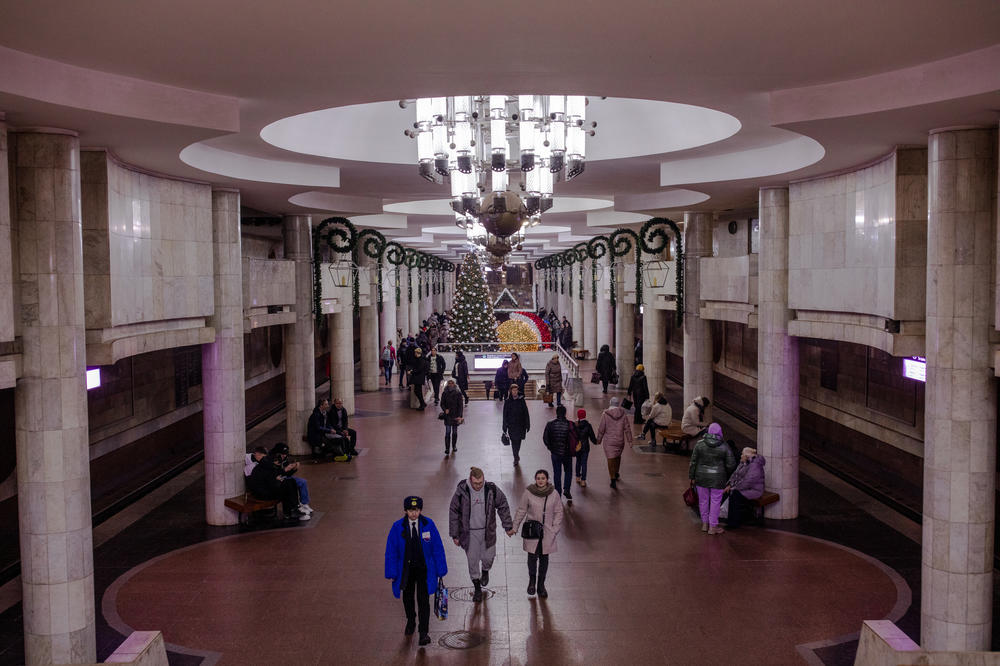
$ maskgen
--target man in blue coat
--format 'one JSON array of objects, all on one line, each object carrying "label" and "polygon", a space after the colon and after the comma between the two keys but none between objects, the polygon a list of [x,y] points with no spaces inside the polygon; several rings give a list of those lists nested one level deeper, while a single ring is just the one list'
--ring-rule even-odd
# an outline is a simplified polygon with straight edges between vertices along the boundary
[{"label": "man in blue coat", "polygon": [[[394,597],[402,598],[407,620],[404,634],[413,635],[419,617],[419,646],[430,644],[429,629],[430,612],[429,595],[436,590],[438,578],[446,575],[447,567],[442,540],[433,521],[422,515],[422,497],[410,496],[404,500],[405,516],[396,521],[389,530],[385,554],[385,577],[392,580]],[[414,608],[414,594],[416,598],[417,612]]]}]

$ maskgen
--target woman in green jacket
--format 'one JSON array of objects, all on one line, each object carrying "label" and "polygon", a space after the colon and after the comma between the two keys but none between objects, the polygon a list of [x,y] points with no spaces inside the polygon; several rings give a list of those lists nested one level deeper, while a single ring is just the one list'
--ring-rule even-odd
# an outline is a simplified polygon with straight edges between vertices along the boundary
[{"label": "woman in green jacket", "polygon": [[709,534],[721,534],[725,531],[718,525],[719,512],[726,482],[736,465],[735,457],[730,448],[723,440],[722,427],[717,423],[712,423],[694,447],[690,460],[689,473],[690,484],[697,487],[702,524],[701,529]]}]

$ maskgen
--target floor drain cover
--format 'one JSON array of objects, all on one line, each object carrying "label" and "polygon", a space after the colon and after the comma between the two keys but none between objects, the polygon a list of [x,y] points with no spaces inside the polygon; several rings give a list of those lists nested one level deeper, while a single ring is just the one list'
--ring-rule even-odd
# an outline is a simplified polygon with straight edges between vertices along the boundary
[{"label": "floor drain cover", "polygon": [[438,644],[443,647],[451,649],[463,650],[477,647],[483,644],[488,639],[484,635],[463,630],[452,632],[445,634],[439,639]]},{"label": "floor drain cover", "polygon": [[[472,602],[474,591],[474,587],[449,587],[448,590],[450,600],[468,602]],[[496,593],[493,589],[483,588],[483,594],[484,600],[493,597]]]}]

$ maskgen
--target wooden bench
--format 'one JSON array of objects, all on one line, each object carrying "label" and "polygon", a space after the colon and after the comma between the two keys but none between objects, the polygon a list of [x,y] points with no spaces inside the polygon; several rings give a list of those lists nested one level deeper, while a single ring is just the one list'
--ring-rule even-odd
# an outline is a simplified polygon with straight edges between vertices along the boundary
[{"label": "wooden bench", "polygon": [[651,444],[656,447],[656,434],[663,438],[664,446],[666,448],[668,444],[672,444],[679,450],[683,445],[684,451],[690,451],[690,446],[693,436],[687,434],[682,431],[680,421],[674,420],[668,427],[655,429]]},{"label": "wooden bench", "polygon": [[749,504],[752,508],[754,518],[759,521],[763,519],[763,515],[764,507],[771,504],[778,502],[780,498],[779,494],[767,491],[764,491],[761,497],[752,500],[748,500]]},{"label": "wooden bench", "polygon": [[241,514],[241,523],[247,525],[251,524],[253,515],[258,512],[271,511],[271,517],[276,516],[277,510],[278,500],[264,500],[256,498],[248,491],[239,496],[228,498],[223,502],[225,506]]}]

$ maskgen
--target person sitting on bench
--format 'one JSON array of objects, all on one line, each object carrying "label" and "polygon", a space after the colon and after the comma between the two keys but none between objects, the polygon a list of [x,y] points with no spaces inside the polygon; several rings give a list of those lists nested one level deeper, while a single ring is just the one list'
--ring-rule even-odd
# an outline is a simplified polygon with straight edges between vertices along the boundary
[{"label": "person sitting on bench", "polygon": [[355,456],[359,453],[356,448],[357,434],[355,430],[348,427],[348,414],[343,405],[342,399],[336,397],[332,411],[328,412],[326,419],[331,432],[341,437],[345,443],[345,452],[350,456]]},{"label": "person sitting on bench", "polygon": [[297,510],[299,503],[299,493],[297,484],[291,477],[291,472],[286,472],[280,456],[277,454],[264,456],[253,469],[250,476],[246,481],[247,488],[257,499],[266,500],[279,500],[282,505],[285,520],[308,521],[310,516]]},{"label": "person sitting on bench", "polygon": [[[309,494],[307,481],[294,474],[299,470],[300,464],[297,462],[288,462],[289,447],[284,442],[279,442],[274,445],[270,451],[270,455],[275,458],[280,460],[283,471],[290,476],[297,486],[298,490],[300,503],[297,507],[299,511],[308,515],[312,514],[313,510],[309,504]],[[258,447],[254,450],[263,449],[263,447]]]},{"label": "person sitting on bench", "polygon": [[682,432],[692,437],[699,437],[705,432],[709,424],[709,417],[706,413],[707,408],[711,403],[707,397],[699,396],[692,401],[692,402],[685,410],[682,417],[681,426]]},{"label": "person sitting on bench", "polygon": [[729,503],[727,525],[728,529],[736,529],[740,524],[751,501],[761,497],[764,490],[764,472],[765,460],[764,456],[758,454],[756,449],[746,446],[742,451],[740,462],[728,481],[725,490],[728,495]]},{"label": "person sitting on bench", "polygon": [[309,418],[307,426],[307,440],[314,455],[324,455],[332,452],[336,461],[350,461],[350,455],[342,449],[346,447],[348,441],[328,424],[328,414],[330,410],[330,401],[324,398],[317,404]]},{"label": "person sitting on bench", "polygon": [[651,443],[656,446],[656,436],[655,431],[659,428],[668,428],[672,421],[672,410],[665,397],[661,392],[657,392],[653,399],[649,414],[641,434],[638,439],[643,440],[647,433],[652,433]]}]

